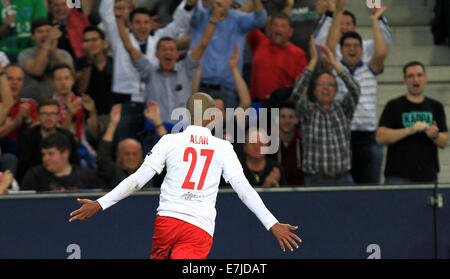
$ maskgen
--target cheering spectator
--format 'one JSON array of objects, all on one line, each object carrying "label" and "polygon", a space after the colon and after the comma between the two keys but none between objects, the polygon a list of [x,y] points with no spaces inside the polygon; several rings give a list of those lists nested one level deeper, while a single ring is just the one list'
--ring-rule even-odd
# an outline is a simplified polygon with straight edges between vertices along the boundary
[{"label": "cheering spectator", "polygon": [[284,87],[293,86],[294,82],[302,72],[307,62],[307,58],[304,51],[290,42],[289,40],[292,36],[293,32],[292,24],[289,16],[283,13],[279,13],[272,16],[269,25],[267,36],[259,30],[254,30],[248,34],[247,39],[253,55],[253,68],[251,80],[251,94],[253,101],[263,101],[267,99],[274,90]]},{"label": "cheering spectator", "polygon": [[17,57],[21,51],[22,51],[33,46],[31,26],[34,20],[47,17],[47,11],[43,0],[10,0],[8,1],[0,1],[0,10],[1,14],[0,21],[0,50],[6,53],[10,61],[17,64]]},{"label": "cheering spectator", "polygon": [[318,103],[310,101],[307,93],[311,78],[319,59],[312,35],[311,37],[310,46],[311,59],[304,72],[296,81],[291,99],[296,101],[296,107],[300,120],[303,138],[303,157],[302,168],[305,175],[305,185],[323,185],[352,184],[353,180],[350,173],[351,165],[351,156],[350,141],[351,131],[350,123],[357,105],[360,92],[359,85],[347,70],[338,62],[329,48],[325,46],[321,46],[327,62],[333,67],[348,89],[348,93],[339,102],[334,100],[337,90],[337,82],[333,73],[325,72],[319,74],[313,84],[313,91]]},{"label": "cheering spectator", "polygon": [[6,94],[10,94],[13,98],[13,105],[10,109],[7,115],[6,121],[0,125],[0,145],[3,152],[17,155],[17,141],[20,133],[25,129],[33,125],[38,121],[36,103],[32,100],[18,97],[24,83],[24,73],[21,67],[15,64],[10,64],[5,68],[4,72],[8,79],[9,87],[7,90],[5,87]]},{"label": "cheering spectator", "polygon": [[39,124],[25,130],[20,135],[18,141],[18,163],[17,178],[20,182],[27,170],[42,163],[42,160],[40,146],[42,139],[56,132],[58,132],[68,137],[71,146],[69,160],[71,164],[80,165],[80,159],[77,150],[77,144],[72,133],[66,129],[58,128],[60,111],[59,103],[55,100],[49,98],[47,99],[43,99],[39,104],[38,112]]},{"label": "cheering spectator", "polygon": [[[384,62],[387,56],[387,47],[384,41],[378,22],[378,20],[386,9],[386,5],[379,9],[371,16],[374,38],[374,47],[375,51],[369,62],[364,62],[363,57],[362,38],[358,33],[351,31],[340,36],[339,30],[344,9],[342,5],[337,5],[335,14],[327,42],[330,49],[335,51],[337,40],[340,37],[340,47],[342,54],[342,65],[349,71],[360,86],[361,92],[358,105],[354,113],[351,127],[352,133],[351,139],[352,161],[352,175],[355,182],[359,184],[366,183],[376,184],[380,183],[381,169],[383,157],[383,149],[376,141],[377,115],[376,111],[377,105],[377,76],[383,72],[384,66]],[[337,78],[338,86],[337,100],[343,99],[347,94],[348,89],[340,78],[334,73]]]},{"label": "cheering spectator", "polygon": [[110,114],[110,121],[107,129],[102,139],[99,143],[98,147],[97,166],[99,175],[107,182],[107,187],[112,188],[132,173],[134,173],[143,161],[143,152],[141,144],[134,139],[128,138],[121,141],[118,146],[116,163],[113,160],[114,149],[113,142],[114,135],[121,116],[121,112],[122,104],[117,104],[112,107]]},{"label": "cheering spectator", "polygon": [[392,184],[435,183],[439,172],[438,147],[442,149],[446,148],[449,138],[445,112],[443,104],[424,95],[427,78],[424,65],[416,60],[403,66],[404,82],[407,88],[406,95],[393,99],[387,103],[381,116],[376,136],[378,144],[388,145],[385,170],[385,183]]},{"label": "cheering spectator", "polygon": [[83,30],[83,50],[86,55],[76,61],[76,67],[77,71],[76,76],[76,87],[75,89],[78,95],[88,94],[95,103],[97,114],[98,112],[101,129],[100,127],[101,132],[106,129],[107,121],[112,105],[111,87],[113,74],[113,61],[112,57],[106,54],[106,47],[107,43],[104,32],[95,26],[89,26]]},{"label": "cheering spectator", "polygon": [[51,25],[51,23],[46,17],[33,21],[31,30],[32,34],[32,38],[36,45],[35,47],[24,49],[19,55],[18,61],[19,65],[23,67],[27,75],[23,95],[32,98],[37,101],[43,97],[50,97],[52,94],[51,78],[50,77],[51,68],[58,64],[66,64],[73,68],[72,56],[66,51],[57,48],[57,43],[62,34],[60,30],[56,27]]},{"label": "cheering spectator", "polygon": [[[200,41],[206,26],[213,24],[218,24],[217,31],[205,53],[202,58],[201,63],[203,67],[200,81],[199,91],[211,94],[222,96],[226,102],[226,107],[236,108],[239,102],[236,87],[232,73],[228,65],[230,56],[234,53],[235,47],[238,43],[241,55],[242,54],[246,36],[249,31],[263,26],[266,22],[267,14],[260,0],[253,0],[254,8],[254,13],[245,13],[229,9],[232,1],[228,0],[213,0],[212,7],[205,9],[200,0],[198,4],[191,21],[191,45],[197,45]],[[220,22],[214,21],[211,17],[211,9],[220,8],[224,11],[222,15],[223,20]],[[242,73],[242,55],[239,61],[239,72]]]},{"label": "cheering spectator", "polygon": [[[126,31],[124,17],[118,17],[117,20],[121,39],[125,48],[131,57],[134,66],[139,72],[141,79],[146,81],[146,100],[153,100],[159,105],[161,112],[161,119],[165,122],[178,122],[178,119],[172,119],[171,116],[173,109],[186,106],[187,99],[191,96],[192,88],[192,81],[200,60],[216,30],[216,24],[210,23],[204,32],[202,39],[197,46],[191,48],[186,58],[179,62],[177,62],[179,58],[175,40],[169,37],[164,37],[159,40],[156,47],[156,56],[158,60],[157,64],[153,63],[141,53],[141,51],[132,44],[129,36]],[[219,23],[223,8],[213,9],[212,19],[215,23]]]},{"label": "cheering spectator", "polygon": [[42,160],[43,163],[28,170],[21,183],[21,190],[50,191],[74,191],[82,189],[95,188],[103,188],[105,184],[98,176],[96,172],[92,169],[76,165],[72,165],[69,161],[69,157],[71,146],[69,140],[65,135],[55,132],[42,140],[41,144]]},{"label": "cheering spectator", "polygon": [[[337,36],[335,37],[336,47],[336,57],[339,62],[342,58],[341,47],[338,43],[343,34],[351,31],[356,32],[357,27],[356,18],[354,14],[346,10],[344,10],[338,23],[339,29]],[[333,11],[328,10],[321,18],[314,33],[316,45],[323,45],[325,44],[330,45],[329,41],[329,33],[333,20]],[[377,18],[377,22],[385,43],[388,48],[392,43],[392,32],[387,22],[387,18],[381,14]],[[363,40],[361,47],[363,51],[362,61],[366,63],[370,61],[375,52],[375,44],[374,40]],[[335,0],[337,5],[333,5],[333,0],[326,0],[329,1],[329,9],[339,9],[343,10],[346,0]],[[380,8],[371,8],[372,16],[378,13]]]},{"label": "cheering spectator", "polygon": [[[68,51],[74,59],[79,58],[83,56],[83,51],[82,47],[83,41],[83,30],[90,24],[87,16],[79,10],[75,8],[70,8],[66,0],[49,0],[49,13],[48,17],[53,24],[58,26],[62,34],[58,41],[58,48]],[[80,8],[90,10],[90,8],[86,5],[92,5],[92,1],[84,1]]]},{"label": "cheering spectator", "polygon": [[77,142],[80,146],[79,150],[83,165],[91,167],[94,167],[95,151],[88,139],[97,140],[99,136],[98,116],[96,111],[95,104],[91,97],[84,93],[80,98],[73,93],[72,88],[74,84],[74,75],[71,68],[67,65],[56,65],[52,70],[52,81],[55,91],[53,97],[58,103],[60,108],[60,115],[59,113],[61,127],[70,131],[73,133]]}]

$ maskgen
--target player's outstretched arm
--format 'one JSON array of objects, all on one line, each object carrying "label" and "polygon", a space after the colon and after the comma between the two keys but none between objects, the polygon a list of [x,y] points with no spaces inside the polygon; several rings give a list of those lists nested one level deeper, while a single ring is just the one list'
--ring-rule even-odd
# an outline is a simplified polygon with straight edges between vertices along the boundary
[{"label": "player's outstretched arm", "polygon": [[79,199],[78,197],[77,201],[81,204],[82,204],[81,208],[70,213],[70,216],[74,216],[68,220],[70,221],[68,222],[76,221],[74,220],[84,221],[90,218],[95,214],[102,209],[102,208],[98,202],[99,201],[94,201],[87,199]]},{"label": "player's outstretched arm", "polygon": [[293,226],[288,224],[284,224],[276,223],[275,225],[270,228],[272,229],[270,229],[278,241],[282,250],[285,252],[286,250],[285,245],[292,253],[293,249],[292,245],[296,248],[300,248],[299,247],[297,242],[301,243],[302,239],[295,234],[290,231],[297,230],[299,226]]},{"label": "player's outstretched arm", "polygon": [[82,204],[81,208],[70,213],[73,217],[69,219],[69,222],[76,221],[74,220],[84,221],[90,218],[101,209],[105,210],[111,206],[115,204],[121,200],[129,196],[135,192],[141,189],[156,173],[154,169],[144,164],[143,164],[136,172],[129,176],[121,182],[112,190],[97,200],[93,201],[86,199],[77,199],[78,202]]},{"label": "player's outstretched arm", "polygon": [[297,242],[303,242],[300,238],[291,231],[299,229],[298,227],[287,224],[281,224],[270,212],[266,207],[258,194],[252,186],[251,186],[243,173],[234,177],[229,182],[242,201],[258,218],[268,230],[270,229],[278,241],[282,250],[285,251],[285,245],[291,251],[293,251],[292,245],[296,248],[299,247]]}]

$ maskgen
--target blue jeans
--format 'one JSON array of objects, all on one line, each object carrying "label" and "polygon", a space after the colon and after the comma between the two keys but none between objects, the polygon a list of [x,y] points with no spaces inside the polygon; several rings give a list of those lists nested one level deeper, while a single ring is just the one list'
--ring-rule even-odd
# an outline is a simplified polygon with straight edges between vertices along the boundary
[{"label": "blue jeans", "polygon": [[351,139],[352,161],[352,170],[351,172],[355,183],[360,184],[364,183],[375,184],[379,184],[380,182],[383,157],[383,149],[381,145],[377,144],[375,137],[376,136],[375,132],[356,131],[352,131]]},{"label": "blue jeans", "polygon": [[329,185],[327,186],[346,185],[354,185],[354,181],[350,173],[346,175],[335,179],[328,178],[318,177],[317,176],[305,175],[305,186],[314,186],[318,185],[322,186]]}]

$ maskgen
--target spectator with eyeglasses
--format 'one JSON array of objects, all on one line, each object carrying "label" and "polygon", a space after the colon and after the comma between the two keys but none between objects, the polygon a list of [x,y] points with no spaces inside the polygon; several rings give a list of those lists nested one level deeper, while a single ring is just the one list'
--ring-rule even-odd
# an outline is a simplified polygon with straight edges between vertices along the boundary
[{"label": "spectator with eyeglasses", "polygon": [[17,180],[20,182],[27,170],[42,163],[42,159],[40,147],[40,143],[42,139],[56,132],[58,132],[68,137],[71,147],[69,162],[74,165],[80,165],[80,159],[77,150],[77,144],[72,133],[65,129],[58,127],[60,110],[58,102],[50,98],[43,98],[39,104],[38,111],[39,124],[25,130],[20,134],[18,142],[18,161]]},{"label": "spectator with eyeglasses", "polygon": [[357,105],[360,93],[360,86],[346,68],[337,61],[332,51],[326,46],[319,46],[324,54],[326,62],[331,65],[348,90],[343,99],[336,101],[335,97],[338,91],[337,79],[331,72],[320,72],[312,83],[314,95],[318,102],[310,102],[307,91],[312,75],[319,61],[319,57],[314,42],[313,36],[311,36],[310,45],[310,61],[302,75],[296,80],[290,100],[296,102],[296,110],[300,118],[303,148],[302,169],[305,174],[305,185],[348,185],[353,184],[353,179],[350,173],[351,163],[350,134],[351,136],[350,123]]},{"label": "spectator with eyeglasses", "polygon": [[[377,81],[378,75],[382,74],[384,67],[384,62],[388,53],[387,45],[384,39],[383,34],[379,25],[379,20],[387,6],[383,6],[374,13],[371,18],[374,40],[374,53],[368,62],[365,61],[363,56],[364,52],[362,38],[358,33],[351,31],[340,35],[341,23],[341,19],[344,14],[343,1],[337,0],[335,14],[327,41],[327,46],[336,54],[336,46],[339,41],[342,58],[341,62],[342,66],[348,70],[359,84],[361,89],[361,95],[351,123],[352,174],[353,178],[357,184],[379,184],[381,179],[381,170],[383,158],[383,147],[376,142],[377,116],[377,97]],[[344,84],[343,80],[334,73],[337,78],[338,86],[338,90],[336,100],[341,100],[349,93]]]}]

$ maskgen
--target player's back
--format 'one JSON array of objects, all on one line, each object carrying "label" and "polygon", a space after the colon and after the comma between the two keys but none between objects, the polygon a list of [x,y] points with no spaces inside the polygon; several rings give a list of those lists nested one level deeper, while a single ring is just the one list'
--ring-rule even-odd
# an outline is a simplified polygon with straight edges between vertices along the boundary
[{"label": "player's back", "polygon": [[144,163],[161,172],[165,164],[167,173],[161,186],[160,204],[157,210],[159,215],[177,218],[193,224],[203,229],[212,235],[214,231],[214,222],[216,214],[215,204],[222,172],[226,181],[238,173],[243,171],[231,144],[224,140],[214,137],[208,128],[192,125],[187,127],[185,131],[175,134],[170,134],[163,137],[147,156]]}]

